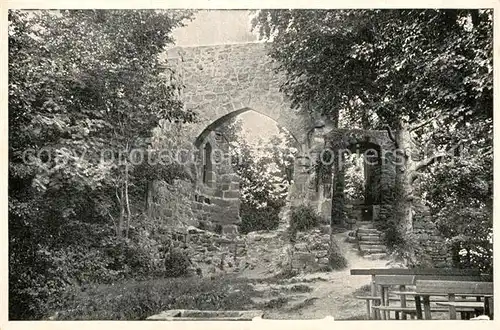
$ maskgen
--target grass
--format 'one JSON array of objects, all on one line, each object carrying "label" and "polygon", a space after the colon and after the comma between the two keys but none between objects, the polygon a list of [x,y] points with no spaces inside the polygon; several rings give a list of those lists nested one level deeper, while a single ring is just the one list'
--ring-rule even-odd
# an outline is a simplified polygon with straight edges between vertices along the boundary
[{"label": "grass", "polygon": [[280,308],[284,306],[288,303],[289,299],[285,297],[280,297],[272,299],[271,300],[263,304],[263,308],[266,309],[276,309]]},{"label": "grass", "polygon": [[369,293],[371,293],[371,286],[370,284],[366,284],[355,290],[352,294],[354,296],[361,296],[365,295]]},{"label": "grass", "polygon": [[57,310],[57,320],[143,320],[148,317],[170,309],[228,310],[243,310],[252,309],[252,302],[250,298],[257,295],[250,284],[244,280],[233,278],[221,277],[213,280],[196,277],[178,278],[160,279],[145,281],[129,281],[112,285],[100,285],[87,288],[75,288],[67,292],[62,302],[63,306]]},{"label": "grass", "polygon": [[292,286],[290,289],[291,292],[302,293],[307,293],[312,291],[313,290],[311,287],[304,284],[299,284]]}]

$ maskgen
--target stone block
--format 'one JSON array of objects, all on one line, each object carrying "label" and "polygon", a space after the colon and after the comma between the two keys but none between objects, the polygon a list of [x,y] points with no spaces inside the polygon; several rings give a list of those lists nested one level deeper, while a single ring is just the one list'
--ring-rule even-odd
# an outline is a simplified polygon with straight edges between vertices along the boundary
[{"label": "stone block", "polygon": [[298,269],[307,270],[314,270],[318,268],[318,264],[317,264],[315,255],[311,253],[305,252],[296,252],[293,256],[292,264],[294,268]]},{"label": "stone block", "polygon": [[238,226],[236,225],[223,225],[222,228],[222,233],[224,234],[233,235],[237,235],[238,233]]},{"label": "stone block", "polygon": [[294,247],[296,251],[299,251],[304,252],[309,250],[308,248],[308,244],[306,243],[296,243]]},{"label": "stone block", "polygon": [[232,199],[236,199],[240,197],[240,193],[239,191],[229,190],[223,192],[223,198],[227,199],[228,198]]}]

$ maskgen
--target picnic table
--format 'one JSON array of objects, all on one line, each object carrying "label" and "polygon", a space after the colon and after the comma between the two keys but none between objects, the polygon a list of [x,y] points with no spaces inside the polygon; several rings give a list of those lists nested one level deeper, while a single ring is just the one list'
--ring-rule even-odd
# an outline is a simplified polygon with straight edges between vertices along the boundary
[{"label": "picnic table", "polygon": [[[434,303],[437,307],[430,306],[429,312],[436,311],[442,312],[450,310],[447,308],[438,308],[441,307],[448,307],[456,303],[457,310],[463,313],[472,313],[484,306],[484,302],[480,301],[481,297],[476,294],[458,294],[462,299],[455,300],[454,302],[449,302],[447,294],[442,294],[434,293],[431,295],[422,297],[421,293],[417,293],[416,291],[392,291],[391,293],[402,297],[402,301],[404,296],[406,301],[411,300],[408,296],[413,297],[413,301],[415,302],[415,309],[409,312],[415,312],[417,319],[423,319],[422,299],[428,299],[429,303]],[[430,297],[438,297],[432,299]],[[473,300],[468,298],[476,298]]]},{"label": "picnic table", "polygon": [[[456,319],[456,313],[462,309],[482,310],[486,314],[492,319],[493,317],[493,282],[459,281],[438,281],[418,280],[416,283],[416,296],[422,296],[424,309],[425,319],[432,319],[430,307],[429,297],[433,295],[446,295],[449,301],[441,303],[443,305],[445,304],[448,309],[450,319]],[[469,301],[471,302],[456,301],[456,296],[471,296],[476,297],[477,302]],[[464,311],[465,315],[462,314],[462,318],[471,314]]]},{"label": "picnic table", "polygon": [[[371,294],[368,296],[359,296],[355,298],[366,300],[367,309],[367,319],[387,319],[389,311],[394,311],[397,319],[400,311],[405,320],[408,313],[412,318],[416,314],[417,318],[422,319],[422,304],[419,296],[415,295],[415,302],[416,308],[411,308],[406,305],[407,299],[406,295],[400,294],[400,299],[395,299],[389,296],[389,287],[398,285],[400,292],[406,292],[406,286],[411,285],[415,285],[416,280],[421,279],[448,280],[473,281],[480,280],[480,273],[478,270],[446,268],[384,268],[380,269],[351,269],[351,275],[367,275],[371,276]],[[388,306],[391,300],[400,300],[402,306]],[[377,292],[377,286],[379,289],[379,295]]]}]

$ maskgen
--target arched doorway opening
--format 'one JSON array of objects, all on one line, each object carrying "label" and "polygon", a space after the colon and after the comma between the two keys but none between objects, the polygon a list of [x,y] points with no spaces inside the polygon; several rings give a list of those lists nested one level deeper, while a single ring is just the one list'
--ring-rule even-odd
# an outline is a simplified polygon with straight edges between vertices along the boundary
[{"label": "arched doorway opening", "polygon": [[207,126],[197,138],[195,144],[202,156],[202,164],[198,171],[195,199],[196,218],[200,220],[203,227],[215,227],[226,233],[238,231],[245,233],[251,231],[277,228],[278,214],[288,194],[288,188],[293,182],[294,158],[299,146],[296,139],[287,129],[279,126],[274,119],[248,108],[224,116]]},{"label": "arched doorway opening", "polygon": [[378,220],[379,210],[381,199],[380,179],[381,169],[381,149],[379,145],[365,141],[358,141],[349,145],[344,159],[343,170],[340,174],[344,176],[344,185],[345,209],[348,223],[359,222],[374,221]]}]

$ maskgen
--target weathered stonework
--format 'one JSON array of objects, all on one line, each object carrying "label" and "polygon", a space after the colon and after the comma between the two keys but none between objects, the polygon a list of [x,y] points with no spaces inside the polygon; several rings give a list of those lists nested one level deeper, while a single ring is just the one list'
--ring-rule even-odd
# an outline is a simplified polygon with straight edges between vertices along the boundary
[{"label": "weathered stonework", "polygon": [[308,131],[312,125],[312,119],[303,115],[301,111],[291,109],[290,103],[279,90],[280,83],[283,79],[283,75],[275,72],[275,67],[267,53],[267,43],[244,43],[236,44],[190,47],[178,47],[170,49],[165,56],[168,64],[174,67],[179,74],[181,82],[184,86],[182,94],[182,99],[185,103],[186,108],[195,110],[199,115],[198,122],[185,127],[194,142],[199,146],[209,133],[221,123],[228,119],[246,111],[253,110],[274,119],[278,124],[286,129],[302,144],[306,139]]},{"label": "weathered stonework", "polygon": [[413,231],[416,241],[416,255],[419,265],[423,267],[434,267],[441,268],[452,267],[453,263],[451,255],[451,247],[446,242],[440,234],[432,218],[428,208],[422,205],[417,200],[413,222]]},{"label": "weathered stonework", "polygon": [[[295,158],[293,182],[289,189],[288,203],[293,206],[309,201],[325,219],[331,218],[332,200],[332,180],[327,180],[318,185],[315,175],[314,165],[324,148],[335,150],[340,148],[362,153],[369,149],[378,150],[377,163],[365,167],[366,189],[365,201],[371,206],[371,217],[385,222],[391,217],[394,197],[395,168],[391,160],[391,153],[395,148],[386,131],[351,129],[335,129],[323,118],[314,118],[301,109],[293,110],[290,102],[278,89],[284,78],[283,74],[275,71],[275,65],[267,55],[267,43],[245,43],[237,44],[172,48],[165,53],[166,65],[174,68],[177,73],[174,78],[185,87],[179,95],[187,108],[195,111],[198,115],[195,123],[183,124],[179,131],[179,141],[161,141],[161,130],[172,132],[176,124],[164,123],[155,136],[157,145],[174,149],[184,148],[191,150],[190,172],[192,179],[192,192],[182,194],[191,198],[191,202],[184,204],[192,207],[192,219],[187,222],[200,225],[208,230],[235,235],[240,221],[239,212],[239,180],[223,155],[228,149],[227,143],[220,139],[216,131],[219,126],[240,113],[252,110],[272,118],[282,127],[289,131],[296,140],[299,153]],[[425,254],[438,263],[446,252],[436,247],[441,243],[434,227],[425,214],[417,210],[414,227],[416,236],[420,237]],[[210,163],[205,162],[208,144],[216,154]],[[429,237],[438,244],[431,245],[425,241]],[[299,250],[304,260],[308,258]],[[315,263],[320,261],[315,255]]]},{"label": "weathered stonework", "polygon": [[330,241],[330,234],[329,230],[313,229],[311,230],[297,233],[293,249],[291,263],[291,268],[296,271],[303,272],[314,272],[323,270],[324,271],[329,269],[329,261],[328,256]]}]

